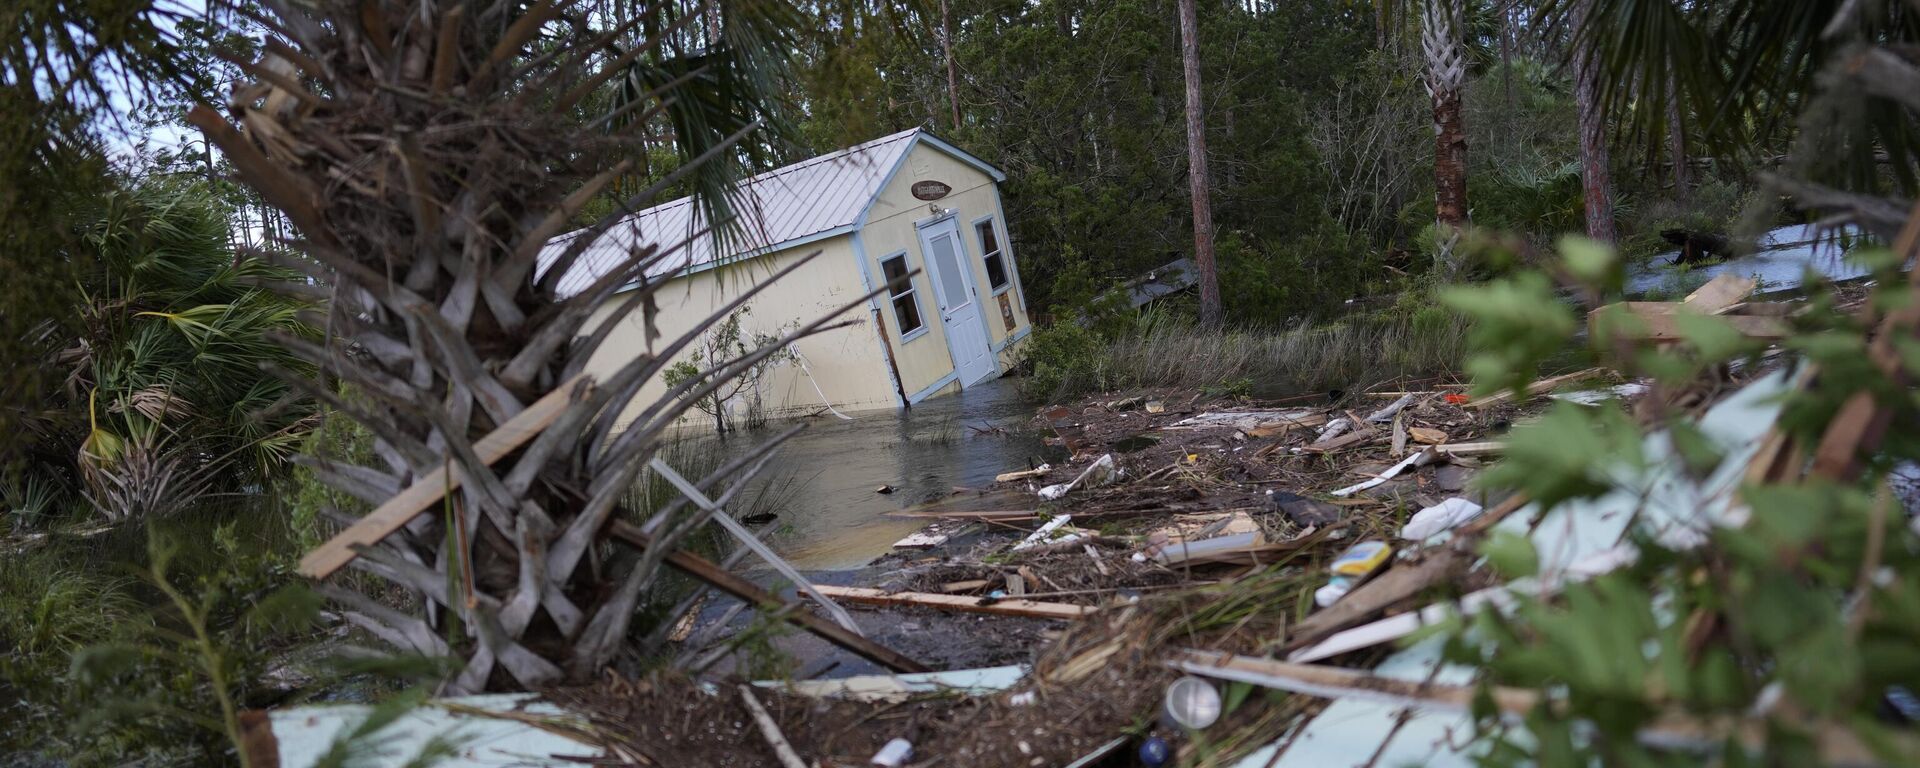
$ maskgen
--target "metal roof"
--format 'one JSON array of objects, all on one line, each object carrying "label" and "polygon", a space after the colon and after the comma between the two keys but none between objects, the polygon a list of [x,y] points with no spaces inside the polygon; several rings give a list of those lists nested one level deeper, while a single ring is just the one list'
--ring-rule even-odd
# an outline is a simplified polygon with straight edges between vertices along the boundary
[{"label": "metal roof", "polygon": [[[583,252],[558,286],[561,296],[571,295],[626,262],[636,245],[656,244],[665,250],[681,246],[645,271],[650,280],[710,267],[719,259],[749,258],[853,230],[915,144],[924,142],[982,170],[997,181],[1005,178],[999,171],[917,127],[754,176],[741,182],[729,198],[740,220],[738,236],[720,255],[694,198],[686,197],[635,213],[618,222]],[[537,269],[543,274],[577,236],[578,232],[556,237],[543,248]]]}]

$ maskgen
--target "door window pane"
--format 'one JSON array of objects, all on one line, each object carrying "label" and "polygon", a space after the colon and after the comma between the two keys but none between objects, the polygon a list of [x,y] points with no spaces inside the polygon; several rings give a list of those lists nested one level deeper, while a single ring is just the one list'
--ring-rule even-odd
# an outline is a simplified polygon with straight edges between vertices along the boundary
[{"label": "door window pane", "polygon": [[968,300],[961,266],[952,234],[943,233],[929,238],[931,261],[938,272],[939,286],[944,302],[944,309],[950,310],[966,304]]}]

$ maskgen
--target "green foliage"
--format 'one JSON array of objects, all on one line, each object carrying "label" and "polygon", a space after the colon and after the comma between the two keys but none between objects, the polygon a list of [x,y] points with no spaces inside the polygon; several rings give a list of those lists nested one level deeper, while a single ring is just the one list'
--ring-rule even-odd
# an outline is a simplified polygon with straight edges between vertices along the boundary
[{"label": "green foliage", "polygon": [[[835,6],[802,57],[801,77],[809,85],[804,130],[816,153],[910,126],[926,125],[1009,173],[1003,188],[1005,212],[1030,307],[1072,305],[1060,289],[1078,266],[1102,285],[1141,274],[1190,254],[1192,243],[1181,113],[1183,84],[1173,5],[1149,0],[1008,2],[1004,0],[954,0],[950,4],[962,123],[955,127],[948,100],[937,3],[922,3]],[[1257,13],[1237,4],[1201,4],[1201,41],[1213,175],[1213,216],[1220,234],[1220,264],[1230,312],[1242,322],[1275,322],[1318,312],[1354,295],[1373,275],[1329,213],[1327,172],[1307,136],[1309,116],[1355,66],[1372,39],[1371,19],[1338,0],[1279,3]]]},{"label": "green foliage", "polygon": [[[1891,435],[1865,477],[1843,483],[1820,479],[1742,486],[1733,515],[1693,536],[1659,536],[1652,526],[1628,527],[1636,559],[1623,568],[1542,596],[1522,597],[1511,612],[1485,611],[1463,621],[1449,633],[1447,656],[1488,671],[1483,683],[1547,692],[1553,704],[1524,713],[1524,732],[1484,701],[1475,708],[1487,765],[1696,764],[1698,755],[1664,751],[1638,735],[1684,714],[1707,722],[1738,719],[1753,724],[1754,741],[1724,743],[1710,734],[1701,745],[1759,764],[1823,765],[1819,741],[1837,733],[1855,736],[1895,763],[1912,755],[1875,716],[1890,685],[1910,685],[1920,661],[1920,604],[1910,598],[1920,586],[1920,535],[1896,513],[1882,473],[1890,463],[1920,457],[1920,444]],[[1621,476],[1643,467],[1649,432],[1663,429],[1682,471],[1696,478],[1724,469],[1722,450],[1691,422],[1636,424],[1622,410],[1558,404],[1536,422],[1513,430],[1502,462],[1483,475],[1483,484],[1525,492],[1545,508],[1616,490]],[[1832,300],[1816,294],[1802,331],[1786,344],[1822,367],[1819,379],[1786,399],[1779,427],[1810,445],[1816,443],[1844,398],[1865,389],[1896,406],[1893,420],[1913,418],[1912,391],[1887,379],[1866,358],[1864,329],[1848,317],[1828,316]],[[1677,318],[1684,341],[1655,351],[1615,346],[1605,331],[1591,341],[1616,369],[1645,371],[1675,384],[1753,352],[1753,346],[1716,317]],[[1541,275],[1455,296],[1458,305],[1508,303],[1479,313],[1482,322],[1506,323],[1505,332],[1475,339],[1502,348],[1482,373],[1501,387],[1523,384],[1532,369],[1510,349],[1546,343],[1520,333],[1521,317],[1542,325],[1554,310],[1520,305],[1555,303]],[[1541,555],[1525,537],[1495,534],[1480,550],[1502,578],[1517,578],[1537,571]],[[1610,257],[1590,244],[1569,241],[1558,273],[1593,280],[1614,273]],[[1883,271],[1893,293],[1906,293],[1905,276]],[[1650,512],[1674,500],[1646,501]],[[1559,325],[1563,344],[1572,329]]]},{"label": "green foliage", "polygon": [[[703,384],[706,377],[762,348],[775,344],[788,328],[776,328],[772,333],[756,332],[749,334],[742,332],[742,321],[751,314],[751,306],[734,311],[704,332],[699,343],[684,359],[676,361],[662,371],[662,381],[669,389],[685,385],[692,389]],[[761,406],[759,384],[762,377],[774,367],[792,362],[796,359],[792,349],[779,349],[750,366],[740,375],[695,402],[695,407],[713,418],[717,433],[724,434],[733,430],[732,419],[735,399],[745,396],[745,421],[749,427],[758,427],[766,421]]]},{"label": "green foliage", "polygon": [[1465,367],[1474,376],[1476,396],[1504,389],[1522,390],[1539,365],[1559,352],[1577,325],[1571,309],[1557,300],[1546,276],[1530,272],[1480,285],[1455,287],[1440,294],[1447,305],[1474,318],[1469,342],[1474,350]]},{"label": "green foliage", "polygon": [[129,764],[172,765],[232,764],[236,759],[224,710],[259,708],[285,694],[262,676],[276,665],[299,673],[301,666],[286,659],[289,650],[311,641],[318,597],[289,577],[296,550],[282,516],[203,504],[172,518],[77,534],[53,533],[0,559],[0,688],[6,693],[5,719],[25,727],[0,729],[0,750],[41,752],[81,766]]},{"label": "green foliage", "polygon": [[1028,368],[1028,375],[1020,381],[1022,389],[1035,399],[1045,399],[1100,380],[1105,345],[1095,332],[1075,322],[1061,322],[1035,331],[1021,348],[1022,364]]},{"label": "green foliage", "polygon": [[75,303],[60,322],[44,326],[40,365],[59,375],[39,381],[28,425],[38,440],[17,448],[13,475],[0,479],[8,498],[31,499],[39,489],[56,488],[75,499],[84,479],[90,501],[115,519],[176,509],[199,493],[257,491],[274,480],[312,423],[313,405],[262,369],[268,365],[296,372],[308,369],[275,341],[274,334],[311,339],[319,333],[298,319],[306,304],[267,291],[262,282],[301,280],[296,273],[232,251],[227,212],[203,184],[156,176],[87,204],[90,214],[72,251],[66,253],[77,266]]}]

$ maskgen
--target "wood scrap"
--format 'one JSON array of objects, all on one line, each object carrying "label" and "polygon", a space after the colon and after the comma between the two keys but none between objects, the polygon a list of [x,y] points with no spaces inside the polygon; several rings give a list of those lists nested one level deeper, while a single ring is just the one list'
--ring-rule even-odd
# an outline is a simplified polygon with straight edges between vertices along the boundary
[{"label": "wood scrap", "polygon": [[995,482],[1011,482],[1043,476],[1052,470],[1050,464],[1043,464],[1038,467],[1032,469],[1002,473],[995,476]]},{"label": "wood scrap", "polygon": [[859,604],[927,607],[942,610],[973,613],[1067,620],[1075,619],[1098,610],[1096,607],[1018,599],[1002,599],[998,600],[943,594],[908,592],[890,593],[880,589],[824,586],[818,588],[835,600]]},{"label": "wood scrap", "polygon": [[1414,401],[1416,394],[1408,393],[1403,395],[1390,404],[1378,410],[1366,418],[1366,422],[1377,423],[1385,423]]},{"label": "wood scrap", "polygon": [[1244,430],[1266,425],[1288,424],[1303,427],[1319,426],[1327,422],[1328,416],[1324,411],[1308,409],[1296,409],[1285,411],[1273,410],[1206,412],[1160,428],[1166,430],[1208,429],[1222,427],[1231,427]]},{"label": "wood scrap", "polygon": [[1681,304],[1691,310],[1710,315],[1724,312],[1753,293],[1758,284],[1754,278],[1722,273],[1686,296]]},{"label": "wood scrap", "polygon": [[1449,436],[1442,430],[1424,427],[1410,427],[1408,431],[1412,440],[1421,444],[1432,445],[1445,444]]},{"label": "wood scrap", "polygon": [[[1526,392],[1529,398],[1545,393],[1564,384],[1605,374],[1608,369],[1601,367],[1596,367],[1538,380],[1527,387]],[[1480,409],[1506,402],[1513,398],[1512,390],[1503,391],[1474,400],[1466,404],[1469,409]]]},{"label": "wood scrap", "polygon": [[[454,489],[461,487],[464,473],[452,470],[450,465],[428,473],[350,526],[305,555],[297,566],[299,573],[313,579],[325,579],[358,557],[358,548],[373,545],[402,528]],[[578,396],[585,397],[593,387],[593,377],[583,373],[558,386],[473,444],[472,449],[482,463],[491,465],[532,439],[552,424]]]},{"label": "wood scrap", "polygon": [[941,592],[949,594],[978,591],[987,587],[992,581],[986,579],[972,579],[945,583],[941,586]]},{"label": "wood scrap", "polygon": [[773,750],[783,768],[807,768],[807,763],[800,758],[765,708],[752,693],[750,686],[738,684],[737,691],[756,724],[762,736]]},{"label": "wood scrap", "polygon": [[1472,456],[1501,453],[1505,451],[1505,443],[1497,441],[1483,441],[1481,442],[1453,443],[1444,443],[1433,446],[1432,450],[1440,454],[1451,457],[1460,456]]},{"label": "wood scrap", "polygon": [[1104,577],[1111,575],[1110,571],[1104,562],[1098,550],[1091,544],[1082,545],[1086,553],[1093,562],[1097,571]]},{"label": "wood scrap", "polygon": [[[1686,337],[1683,331],[1681,315],[1675,313],[1637,314],[1638,327],[1625,327],[1618,325],[1609,325],[1616,338],[1669,342],[1683,341]],[[1791,334],[1790,326],[1779,317],[1765,316],[1721,315],[1718,320],[1732,327],[1735,331],[1748,338],[1771,341],[1785,338]],[[1590,317],[1590,328],[1606,322],[1597,316]],[[1598,313],[1609,311],[1609,306],[1592,311]]]},{"label": "wood scrap", "polygon": [[911,519],[937,519],[988,522],[1018,522],[1036,519],[1039,515],[1035,510],[991,510],[969,511],[962,510],[944,511],[937,510],[927,511],[918,511],[910,509],[883,513],[885,517]]},{"label": "wood scrap", "polygon": [[[682,550],[670,550],[663,559],[667,564],[819,637],[896,672],[932,672],[927,666],[806,610],[790,610],[791,604],[744,578],[728,571],[702,557]],[[614,539],[643,550],[653,544],[652,536],[638,526],[615,518],[608,523],[607,532]],[[821,592],[835,588],[817,585]]]},{"label": "wood scrap", "polygon": [[1285,646],[1289,651],[1308,645],[1424,590],[1453,578],[1466,569],[1470,559],[1450,547],[1434,551],[1421,563],[1410,566],[1398,566],[1375,578],[1362,584],[1333,605],[1315,613],[1290,628]]},{"label": "wood scrap", "polygon": [[1295,453],[1316,454],[1322,454],[1371,443],[1381,438],[1381,434],[1375,430],[1365,430],[1352,432],[1327,440],[1320,441],[1295,449]]},{"label": "wood scrap", "polygon": [[1409,427],[1405,422],[1404,413],[1395,416],[1390,453],[1390,457],[1399,458],[1405,456],[1409,437]]}]

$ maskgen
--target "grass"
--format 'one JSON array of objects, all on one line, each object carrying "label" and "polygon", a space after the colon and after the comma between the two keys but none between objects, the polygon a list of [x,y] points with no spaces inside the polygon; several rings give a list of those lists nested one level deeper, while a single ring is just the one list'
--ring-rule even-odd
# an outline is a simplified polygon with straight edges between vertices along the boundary
[{"label": "grass", "polygon": [[1071,343],[1037,347],[1032,395],[1052,400],[1094,391],[1139,388],[1176,388],[1261,397],[1340,390],[1357,391],[1400,378],[1458,370],[1467,348],[1467,322],[1446,311],[1422,309],[1405,318],[1361,318],[1324,325],[1304,325],[1278,330],[1242,329],[1208,332],[1190,323],[1164,321],[1105,342],[1090,338]]}]

